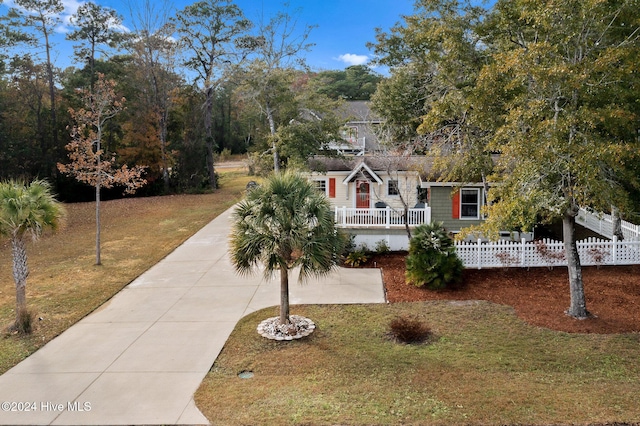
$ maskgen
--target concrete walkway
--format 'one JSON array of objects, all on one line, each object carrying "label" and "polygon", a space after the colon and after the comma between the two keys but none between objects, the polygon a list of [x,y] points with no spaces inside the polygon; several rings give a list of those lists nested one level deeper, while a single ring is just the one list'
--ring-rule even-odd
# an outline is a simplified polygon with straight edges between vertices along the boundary
[{"label": "concrete walkway", "polygon": [[[193,395],[219,353],[238,320],[254,311],[279,304],[279,284],[277,279],[265,283],[260,276],[248,278],[237,276],[229,260],[227,242],[231,210],[227,210],[163,260],[139,277],[104,305],[0,377],[0,424],[54,424],[77,425],[108,424],[209,424],[193,402]],[[340,269],[330,276],[301,286],[294,282],[290,287],[291,304],[385,303],[380,270]]]}]

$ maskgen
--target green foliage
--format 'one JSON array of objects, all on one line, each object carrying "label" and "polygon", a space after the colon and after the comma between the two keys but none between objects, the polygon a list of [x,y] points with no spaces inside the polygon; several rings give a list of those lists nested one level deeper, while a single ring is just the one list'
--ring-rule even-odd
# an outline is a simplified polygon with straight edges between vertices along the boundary
[{"label": "green foliage", "polygon": [[247,160],[248,174],[251,176],[266,176],[273,172],[273,160],[270,156],[266,155],[256,152],[252,152],[247,154]]},{"label": "green foliage", "polygon": [[419,343],[423,342],[431,336],[431,330],[428,325],[419,319],[403,315],[395,318],[390,322],[389,326],[391,335],[398,341],[404,343]]},{"label": "green foliage", "polygon": [[300,267],[299,281],[311,275],[320,276],[327,274],[336,266],[343,248],[343,240],[335,227],[334,219],[328,199],[306,178],[298,174],[288,172],[283,174],[275,173],[259,186],[247,192],[246,198],[237,207],[234,212],[230,243],[231,260],[237,271],[243,274],[250,273],[262,264],[265,278],[271,277],[278,270],[280,274],[280,324],[289,323],[289,270]]},{"label": "green foliage", "polygon": [[385,239],[381,239],[375,243],[375,252],[378,254],[384,254],[390,252],[390,248],[386,240]]},{"label": "green foliage", "polygon": [[227,148],[223,148],[221,152],[216,155],[216,161],[223,162],[224,162],[230,159],[232,154],[231,150]]},{"label": "green foliage", "polygon": [[368,256],[365,251],[361,250],[356,250],[349,253],[346,257],[344,262],[348,265],[353,267],[357,267],[364,263],[368,260]]},{"label": "green foliage", "polygon": [[429,105],[425,100],[428,95],[428,83],[431,79],[431,75],[423,73],[412,64],[391,69],[391,76],[378,84],[376,92],[371,96],[371,107],[379,116],[384,118],[382,125],[382,134],[389,134],[391,140],[384,140],[383,143],[398,143],[398,141],[411,141],[420,139],[417,129],[421,122],[421,117],[427,114],[429,110]]},{"label": "green foliage", "polygon": [[327,150],[328,144],[340,138],[340,130],[343,123],[333,114],[327,114],[321,118],[312,116],[307,119],[299,119],[279,127],[275,135],[276,143],[280,150],[281,157],[287,161],[299,164],[303,164],[307,162],[308,158],[319,153],[323,150]]},{"label": "green foliage", "polygon": [[12,253],[12,268],[16,291],[16,318],[13,328],[22,334],[30,334],[32,329],[31,316],[26,307],[26,292],[27,278],[29,274],[25,240],[28,235],[35,241],[41,236],[45,229],[49,228],[56,230],[64,214],[64,210],[61,204],[56,201],[47,182],[37,180],[27,184],[17,181],[0,182],[0,235],[8,235],[11,241]]},{"label": "green foliage", "polygon": [[8,235],[14,238],[22,238],[29,235],[33,240],[38,239],[46,228],[57,229],[64,215],[64,208],[53,196],[50,185],[46,181],[37,180],[27,184],[19,181],[12,180],[0,182],[0,235]]},{"label": "green foliage", "polygon": [[370,68],[364,65],[355,65],[346,68],[345,70],[338,70],[322,71],[313,77],[314,84],[318,86],[318,92],[326,95],[333,99],[358,100],[369,100],[376,90],[377,86],[382,80],[381,76],[372,72]]},{"label": "green foliage", "polygon": [[456,254],[454,244],[441,223],[423,224],[415,229],[409,245],[409,253],[406,259],[406,281],[420,287],[425,287],[432,290],[444,289],[451,284],[459,282],[462,277],[463,264]]},{"label": "green foliage", "polygon": [[265,275],[269,276],[277,270],[301,267],[301,279],[310,274],[319,275],[327,273],[335,266],[342,248],[342,241],[334,225],[334,219],[329,202],[306,178],[293,173],[271,175],[264,183],[250,191],[233,213],[233,226],[231,236],[231,259],[237,270],[242,273],[248,273],[260,264],[265,266]]}]

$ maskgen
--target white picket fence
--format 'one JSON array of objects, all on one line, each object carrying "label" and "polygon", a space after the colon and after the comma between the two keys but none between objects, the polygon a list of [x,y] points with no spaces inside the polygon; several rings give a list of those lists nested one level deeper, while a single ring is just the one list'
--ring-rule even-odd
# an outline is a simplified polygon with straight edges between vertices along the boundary
[{"label": "white picket fence", "polygon": [[[563,266],[567,265],[563,242],[548,239],[528,242],[523,239],[521,242],[499,240],[495,242],[490,242],[479,240],[475,242],[456,242],[456,252],[466,268],[527,267],[544,267]],[[585,266],[596,265],[621,265],[640,264],[640,242],[636,238],[632,241],[618,241],[615,237],[611,240],[603,240],[595,238],[591,238],[577,242],[578,250],[581,264]]]},{"label": "white picket fence", "polygon": [[[613,238],[613,223],[611,215],[602,213],[597,214],[581,208],[576,218],[576,222],[581,225],[608,238]],[[623,220],[621,222],[622,232],[625,240],[633,240],[640,237],[640,226]]]}]

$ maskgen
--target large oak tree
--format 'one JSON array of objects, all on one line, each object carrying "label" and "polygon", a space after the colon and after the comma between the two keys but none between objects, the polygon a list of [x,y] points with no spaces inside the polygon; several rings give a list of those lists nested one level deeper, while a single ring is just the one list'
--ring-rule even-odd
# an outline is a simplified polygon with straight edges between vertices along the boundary
[{"label": "large oak tree", "polygon": [[[624,211],[628,204],[628,190],[633,182],[632,159],[638,149],[637,130],[640,126],[639,84],[637,75],[640,5],[637,0],[560,0],[554,1],[500,0],[491,9],[481,13],[467,2],[453,0],[427,1],[419,1],[416,16],[406,18],[406,25],[396,27],[391,36],[379,35],[380,50],[404,66],[416,62],[425,70],[436,65],[433,93],[439,94],[428,101],[428,113],[422,117],[421,131],[437,132],[435,123],[470,124],[459,136],[452,134],[454,146],[474,148],[451,150],[448,155],[470,152],[477,156],[500,153],[491,191],[486,232],[512,228],[528,229],[541,220],[561,219],[568,265],[571,300],[567,314],[578,319],[589,316],[585,301],[580,262],[575,241],[575,218],[580,207],[606,209],[615,204]],[[456,25],[441,25],[446,22],[461,23],[463,30],[455,33]],[[461,76],[456,69],[470,71]],[[462,164],[462,172],[473,171]]]}]

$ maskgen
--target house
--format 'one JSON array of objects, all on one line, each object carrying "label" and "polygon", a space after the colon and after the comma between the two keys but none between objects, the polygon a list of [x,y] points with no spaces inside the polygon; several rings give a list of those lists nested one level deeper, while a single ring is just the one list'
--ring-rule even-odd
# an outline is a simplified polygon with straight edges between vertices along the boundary
[{"label": "house", "polygon": [[382,119],[376,116],[370,109],[367,101],[345,101],[344,107],[341,111],[341,115],[345,119],[346,123],[342,131],[342,140],[333,142],[329,144],[328,148],[341,154],[346,155],[356,155],[360,156],[374,152],[379,150],[379,146],[378,139],[375,133],[376,127],[382,123]]},{"label": "house", "polygon": [[439,182],[431,176],[432,159],[424,156],[381,155],[368,155],[344,157],[313,157],[309,162],[310,173],[309,177],[327,196],[334,209],[336,224],[355,236],[356,244],[366,244],[370,249],[383,239],[392,250],[402,250],[408,248],[408,235],[406,229],[434,221],[441,221],[449,232],[456,233],[465,227],[482,224],[481,206],[484,199],[483,183],[461,184],[453,182]]}]

